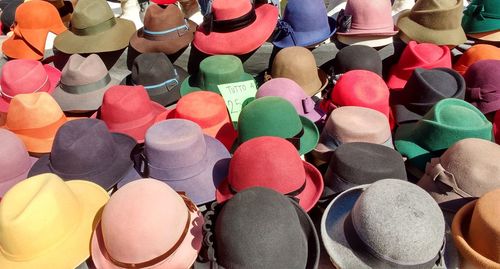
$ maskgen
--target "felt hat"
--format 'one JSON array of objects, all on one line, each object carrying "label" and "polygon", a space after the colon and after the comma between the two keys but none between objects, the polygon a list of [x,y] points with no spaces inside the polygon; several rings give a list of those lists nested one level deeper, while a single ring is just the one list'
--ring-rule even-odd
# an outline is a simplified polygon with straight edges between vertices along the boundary
[{"label": "felt hat", "polygon": [[500,223],[499,219],[500,213],[500,189],[495,189],[481,196],[478,200],[472,201],[460,209],[454,217],[451,229],[455,245],[461,256],[461,267],[466,268],[500,268],[500,260],[498,256],[500,235],[499,233],[500,227]]},{"label": "felt hat", "polygon": [[253,51],[257,49],[268,40],[275,28],[278,17],[278,10],[273,4],[254,4],[248,0],[213,0],[210,9],[205,17],[203,22],[197,29],[192,44],[200,51],[206,54],[212,55],[221,54],[242,55]]},{"label": "felt hat", "polygon": [[0,204],[0,243],[2,247],[0,251],[0,267],[14,269],[50,268],[59,269],[75,268],[90,257],[90,245],[92,234],[96,220],[100,218],[100,211],[109,199],[107,192],[96,184],[81,180],[74,180],[65,182],[55,174],[46,173],[24,180],[17,184],[5,194]]},{"label": "felt hat", "polygon": [[438,45],[458,45],[464,43],[467,39],[461,25],[463,6],[463,0],[427,0],[423,1],[417,1],[411,10],[402,12],[399,17],[397,22],[397,26],[410,40],[414,40],[421,43],[432,43]]},{"label": "felt hat", "polygon": [[310,152],[317,144],[319,137],[319,133],[315,124],[307,118],[299,115],[291,103],[281,97],[267,96],[255,100],[244,106],[239,116],[238,123],[238,142],[241,144],[253,138],[263,136],[274,136],[284,138],[293,144],[301,155]]},{"label": "felt hat", "polygon": [[103,209],[102,217],[93,234],[91,246],[92,259],[97,268],[106,269],[133,268],[155,268],[159,269],[176,268],[188,268],[194,263],[203,240],[202,228],[203,224],[203,217],[196,206],[183,194],[178,193],[166,184],[160,181],[148,178],[137,180],[126,185],[116,191]]},{"label": "felt hat", "polygon": [[133,34],[135,30],[135,26],[133,22],[125,19],[115,18],[111,9],[105,0],[79,0],[74,10],[71,20],[71,28],[57,36],[54,42],[54,46],[57,50],[67,54],[84,53],[92,53],[116,51],[127,47],[130,38]]},{"label": "felt hat", "polygon": [[306,117],[315,123],[320,121],[324,119],[326,115],[325,114],[314,101],[311,97],[307,95],[301,87],[294,81],[290,79],[286,78],[275,78],[266,82],[260,86],[256,94],[256,98],[259,98],[267,96],[276,96],[281,97],[293,104],[297,111],[299,115]]},{"label": "felt hat", "polygon": [[159,5],[169,5],[174,4],[178,1],[176,0],[152,0],[154,1],[150,1]]},{"label": "felt hat", "polygon": [[11,102],[5,120],[5,124],[1,128],[7,129],[15,133],[25,143],[27,150],[31,153],[50,153],[54,138],[59,127],[71,119],[66,117],[56,101],[46,92],[38,92],[40,93],[23,94],[19,94],[14,97]]},{"label": "felt hat", "polygon": [[314,57],[311,51],[303,47],[294,46],[285,48],[279,51],[274,58],[271,70],[270,78],[278,78],[280,77],[292,79],[303,88],[307,95],[312,96],[323,90],[328,85],[328,77],[324,71],[318,68]]},{"label": "felt hat", "polygon": [[217,189],[216,197],[218,202],[222,203],[231,198],[236,194],[246,189],[254,187],[266,187],[293,198],[295,198],[302,208],[306,211],[310,211],[316,204],[323,190],[323,179],[320,172],[312,165],[302,160],[293,145],[284,139],[276,137],[264,136],[251,139],[241,145],[235,152],[230,163],[228,177],[221,183]]},{"label": "felt hat", "polygon": [[326,8],[322,0],[303,1],[299,0],[288,0],[283,13],[283,17],[278,22],[276,35],[273,41],[273,45],[279,48],[284,48],[294,46],[299,46],[303,47],[312,46],[321,43],[332,36],[336,31],[336,24],[334,19],[327,16]]},{"label": "felt hat", "polygon": [[169,111],[161,105],[151,100],[143,86],[124,86],[118,85],[109,88],[104,95],[103,103],[98,112],[94,113],[94,117],[101,119],[105,122],[110,132],[122,133],[131,136],[139,143],[144,143],[145,134],[148,128],[157,122],[165,120]]},{"label": "felt hat", "polygon": [[85,58],[77,54],[72,54],[62,70],[61,82],[52,94],[54,98],[64,111],[75,112],[80,112],[80,113],[97,110],[101,105],[104,94],[110,86],[118,84],[118,80],[112,79],[105,65],[101,59],[97,54],[92,54]]},{"label": "felt hat", "polygon": [[397,150],[404,156],[408,157],[408,162],[421,171],[424,171],[426,163],[434,157],[438,157],[448,148],[461,139],[470,138],[479,138],[492,141],[492,125],[480,111],[470,104],[462,100],[453,98],[447,98],[436,103],[432,109],[427,112],[421,120],[413,123],[402,124],[396,130],[394,143]]},{"label": "felt hat", "polygon": [[413,72],[407,83],[402,91],[395,91],[391,93],[390,100],[396,120],[398,124],[419,120],[439,101],[446,98],[451,98],[464,99],[465,93],[465,82],[462,76],[455,71],[449,68],[440,68],[428,69],[417,68]]},{"label": "felt hat", "polygon": [[430,193],[443,210],[454,213],[468,202],[489,192],[500,187],[500,165],[497,161],[500,156],[500,146],[492,142],[486,140],[473,138],[468,138],[457,142],[444,152],[440,158],[434,158],[427,164],[424,175],[417,184]]},{"label": "felt hat", "polygon": [[106,190],[110,190],[121,180],[126,177],[139,178],[139,176],[133,169],[133,164],[130,158],[130,154],[136,145],[136,141],[132,137],[122,134],[110,132],[103,121],[95,119],[82,118],[67,123],[62,126],[57,133],[52,148],[51,153],[43,156],[34,164],[29,173],[30,176],[46,173],[52,173],[56,174],[65,180],[69,180],[81,178],[96,183]]},{"label": "felt hat", "polygon": [[[177,191],[185,192],[189,198],[199,205],[215,200],[215,189],[227,175],[230,157],[229,153],[222,143],[212,137],[203,134],[201,127],[195,123],[185,119],[171,119],[155,123],[146,133],[144,149],[133,153],[132,156],[135,162],[135,166],[143,177],[150,177],[164,182]],[[132,180],[123,180],[118,185],[119,189]]]},{"label": "felt hat", "polygon": [[492,45],[484,44],[476,44],[464,52],[453,66],[453,69],[462,75],[464,75],[468,68],[474,63],[480,60],[492,59],[493,60],[500,60],[500,48]]},{"label": "felt hat", "polygon": [[38,61],[32,60],[21,59],[17,60],[12,60],[7,62],[2,66],[0,78],[0,112],[7,112],[10,102],[17,94],[21,94],[37,92],[45,92],[52,93],[61,78],[61,72],[55,68],[49,65],[43,65]]},{"label": "felt hat", "polygon": [[214,265],[219,268],[260,268],[264,269],[279,268],[297,269],[310,268],[318,268],[320,253],[319,239],[313,222],[303,209],[293,200],[271,189],[259,187],[255,187],[241,191],[225,203],[206,214],[204,229],[205,234],[213,235],[205,239],[205,243],[208,248],[208,263],[195,263],[195,269],[207,269]]},{"label": "felt hat", "polygon": [[495,114],[493,122],[493,129],[495,140],[496,143],[500,143],[500,113],[496,113],[498,112],[498,110]]},{"label": "felt hat", "polygon": [[24,144],[14,133],[4,129],[0,129],[0,198],[13,186],[26,178],[29,170],[37,159],[33,157],[30,157]]},{"label": "felt hat", "polygon": [[5,0],[7,1],[2,1],[0,2],[1,6],[0,7],[1,11],[0,18],[1,26],[1,30],[3,35],[7,35],[11,30],[11,26],[14,24],[15,18],[15,13],[18,6],[25,2],[22,0]]},{"label": "felt hat", "polygon": [[451,68],[451,56],[450,49],[446,46],[440,46],[428,43],[423,43],[419,44],[414,41],[410,41],[404,50],[398,62],[391,68],[387,83],[388,87],[391,89],[396,90],[404,88],[407,81],[410,77],[413,71],[417,68],[431,69],[433,68],[442,67]]},{"label": "felt hat", "polygon": [[500,60],[480,60],[470,66],[467,70],[464,76],[467,86],[465,99],[478,108],[482,113],[487,114],[491,112],[494,112],[500,109],[500,79],[498,75],[500,71]]},{"label": "felt hat", "polygon": [[462,22],[462,26],[466,34],[482,33],[487,32],[500,30],[500,1],[496,0],[474,0],[471,4],[467,6],[463,13]]},{"label": "felt hat", "polygon": [[436,268],[438,264],[445,269],[443,255],[445,236],[445,222],[443,214],[434,200],[421,188],[411,183],[402,180],[392,179],[383,179],[370,184],[358,186],[341,193],[329,204],[321,220],[321,235],[325,248],[333,263],[338,268],[401,268],[407,266],[413,266],[417,268]]},{"label": "felt hat", "polygon": [[228,150],[230,150],[237,136],[237,133],[229,116],[225,102],[222,96],[213,92],[205,91],[200,91],[187,94],[180,99],[176,105],[175,109],[168,114],[167,118],[174,118],[190,120],[198,124],[202,129],[203,133],[215,138],[223,143]]},{"label": "felt hat", "polygon": [[200,64],[199,71],[195,74],[189,76],[182,81],[180,92],[182,96],[194,91],[207,90],[220,94],[217,85],[245,81],[250,80],[254,80],[252,76],[244,71],[242,62],[239,58],[233,55],[216,55],[205,58]]},{"label": "felt hat", "polygon": [[338,75],[346,73],[352,70],[366,70],[371,71],[377,74],[382,77],[382,60],[377,51],[373,48],[368,46],[360,45],[351,45],[343,48],[339,50],[335,57],[333,62],[334,74]]}]

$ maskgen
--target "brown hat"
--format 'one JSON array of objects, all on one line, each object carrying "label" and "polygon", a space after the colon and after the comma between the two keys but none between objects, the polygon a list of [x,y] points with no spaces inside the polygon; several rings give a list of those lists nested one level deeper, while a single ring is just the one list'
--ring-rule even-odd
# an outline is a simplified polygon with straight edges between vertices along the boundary
[{"label": "brown hat", "polygon": [[461,257],[461,268],[500,268],[500,189],[495,189],[485,194],[480,198],[467,204],[458,211],[453,220],[451,229],[455,245]]},{"label": "brown hat", "polygon": [[466,203],[475,198],[483,195],[487,192],[500,187],[500,153],[500,146],[492,142],[486,140],[474,138],[469,138],[458,141],[454,144],[443,153],[440,158],[434,158],[427,164],[425,173],[418,183],[418,185],[428,191],[431,195],[438,203],[443,210],[454,213]]}]

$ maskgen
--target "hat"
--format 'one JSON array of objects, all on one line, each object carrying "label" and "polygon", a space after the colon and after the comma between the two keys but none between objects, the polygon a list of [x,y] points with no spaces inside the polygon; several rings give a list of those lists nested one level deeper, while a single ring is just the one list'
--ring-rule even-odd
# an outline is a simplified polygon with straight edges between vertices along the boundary
[{"label": "hat", "polygon": [[61,76],[61,72],[55,68],[49,65],[42,65],[39,61],[19,59],[20,60],[12,60],[7,62],[2,66],[0,78],[0,112],[7,112],[10,102],[16,95],[20,94],[38,92],[52,92],[59,82]]},{"label": "hat", "polygon": [[101,59],[97,54],[92,54],[85,58],[77,54],[72,54],[62,70],[61,82],[52,95],[64,111],[79,112],[86,112],[96,110],[101,106],[104,94],[110,86],[118,83],[118,81],[112,79],[105,65]]},{"label": "hat", "polygon": [[377,51],[373,48],[368,46],[362,45],[351,45],[343,48],[339,50],[334,59],[333,66],[335,75],[340,75],[352,70],[366,70],[371,71],[377,74],[382,77],[382,60]]},{"label": "hat", "polygon": [[201,52],[211,55],[222,54],[243,55],[258,49],[271,35],[275,29],[278,16],[278,10],[273,4],[254,4],[248,0],[213,0],[208,14],[205,15],[203,23],[199,26],[195,33],[194,39],[192,44]]},{"label": "hat", "polygon": [[153,0],[152,2],[157,4],[160,5],[169,5],[174,4],[178,1],[176,0]]},{"label": "hat", "polygon": [[334,19],[327,16],[327,13],[324,1],[320,0],[305,1],[297,0],[289,0],[286,5],[284,11],[283,16],[278,22],[276,35],[273,41],[273,45],[279,48],[284,48],[294,46],[309,47],[321,43],[332,36],[336,31],[336,24]]},{"label": "hat", "polygon": [[123,86],[119,85],[110,87],[104,95],[103,103],[99,111],[94,114],[94,117],[101,119],[105,122],[110,132],[122,133],[131,136],[139,143],[144,143],[144,137],[148,128],[157,122],[165,120],[169,111],[161,105],[151,100],[143,86]]},{"label": "hat", "polygon": [[47,1],[53,5],[58,11],[59,15],[61,19],[65,25],[69,25],[73,11],[74,11],[73,2],[69,0],[45,0]]},{"label": "hat", "polygon": [[284,139],[276,137],[266,136],[251,139],[241,145],[235,152],[230,163],[228,176],[219,186],[216,193],[217,201],[220,203],[232,198],[236,194],[246,189],[254,187],[265,187],[296,199],[299,204],[306,211],[310,211],[316,204],[323,190],[323,179],[320,172],[311,164],[302,160],[293,145]]},{"label": "hat", "polygon": [[495,140],[495,142],[500,143],[500,128],[499,130],[500,124],[500,113],[496,113],[498,112],[498,110],[495,114],[493,122],[493,129]]},{"label": "hat", "polygon": [[276,96],[281,97],[285,99],[291,103],[296,108],[298,114],[307,118],[316,123],[324,119],[325,118],[325,114],[318,106],[312,98],[306,94],[302,88],[294,81],[290,79],[286,78],[275,78],[266,82],[260,86],[256,94],[256,98],[259,98],[267,96]]},{"label": "hat", "polygon": [[26,146],[27,150],[31,153],[50,153],[54,138],[59,127],[71,119],[66,117],[56,101],[46,92],[38,92],[40,93],[23,94],[19,94],[14,97],[11,102],[7,113],[4,125],[0,127],[11,131],[21,138]]},{"label": "hat", "polygon": [[461,267],[466,268],[496,268],[500,267],[500,260],[498,256],[500,222],[498,220],[500,209],[499,205],[500,189],[495,189],[485,194],[477,200],[470,202],[458,211],[453,220],[451,229],[455,245],[458,251],[461,255]]},{"label": "hat", "polygon": [[203,224],[203,217],[196,206],[185,195],[177,193],[166,184],[160,181],[148,178],[137,180],[126,185],[115,192],[103,210],[102,217],[93,234],[91,246],[92,259],[96,267],[104,269],[133,268],[156,268],[160,269],[173,268],[188,268],[194,263],[203,240],[202,228]]},{"label": "hat", "polygon": [[500,60],[480,60],[471,65],[467,70],[464,76],[467,85],[466,92],[466,100],[479,109],[483,114],[487,114],[491,112],[494,112],[500,109],[500,79],[498,75],[500,71]]},{"label": "hat", "polygon": [[447,98],[436,103],[419,121],[400,125],[396,131],[395,136],[395,147],[402,155],[407,157],[409,162],[419,170],[424,171],[425,165],[432,157],[438,157],[449,147],[459,140],[467,138],[479,138],[492,141],[492,125],[480,111],[470,104],[462,100],[453,98]]},{"label": "hat", "polygon": [[97,185],[88,181],[76,180],[65,182],[56,175],[48,173],[29,178],[17,184],[5,194],[0,204],[0,211],[2,215],[0,219],[0,267],[14,269],[50,268],[59,269],[75,268],[90,256],[90,243],[95,220],[100,218],[100,211],[109,198],[107,192]]},{"label": "hat", "polygon": [[4,129],[0,129],[0,198],[14,185],[27,178],[28,171],[37,159],[33,157],[30,157],[23,142],[13,133]]},{"label": "hat", "polygon": [[[387,84],[390,89],[396,90],[404,88],[407,81],[410,77],[414,69],[419,68],[429,69],[441,67],[451,68],[451,58],[450,49],[446,46],[439,46],[428,43],[423,43],[419,44],[414,41],[410,41],[404,50],[398,62],[391,68]],[[426,0],[422,2],[429,1]]]},{"label": "hat", "polygon": [[11,31],[11,27],[14,23],[15,19],[15,13],[18,6],[25,2],[21,0],[5,0],[0,2],[1,6],[1,11],[0,18],[2,34],[6,35]]},{"label": "hat", "polygon": [[462,76],[454,70],[447,68],[440,68],[428,69],[416,68],[409,79],[402,91],[395,91],[391,93],[390,100],[392,105],[396,120],[398,124],[419,120],[439,101],[446,98],[451,98],[464,99],[465,93],[465,82]]},{"label": "hat", "polygon": [[[149,177],[163,181],[175,190],[183,192],[198,205],[215,200],[215,189],[227,175],[230,155],[222,143],[208,135],[204,135],[200,126],[193,122],[181,119],[170,119],[155,124],[146,131],[144,150],[133,154],[136,169],[145,177]],[[132,180],[125,180],[119,183],[118,187],[121,187]]]},{"label": "hat", "polygon": [[180,97],[180,83],[188,77],[188,73],[180,67],[172,64],[168,57],[163,53],[144,53],[135,58],[132,68],[132,73],[125,78],[122,82],[122,84],[133,85],[142,85],[147,90],[148,94],[152,100],[164,106],[168,106],[178,101]]},{"label": "hat", "polygon": [[284,138],[293,144],[301,155],[310,152],[316,145],[318,141],[319,135],[318,129],[312,121],[305,117],[299,115],[291,103],[281,97],[267,96],[255,100],[244,106],[239,116],[238,123],[238,142],[241,144],[253,138],[263,136],[274,136]]},{"label": "hat", "polygon": [[110,133],[104,122],[100,120],[84,118],[72,121],[62,126],[57,133],[52,148],[51,153],[43,156],[34,164],[29,173],[30,176],[45,173],[52,173],[56,174],[65,180],[69,180],[81,178],[95,183],[107,190],[111,189],[121,180],[126,177],[139,178],[138,174],[132,169],[133,165],[130,156],[132,150],[136,145],[135,140],[127,135],[116,133]]},{"label": "hat", "polygon": [[443,252],[445,237],[445,222],[444,217],[436,202],[425,191],[413,184],[402,180],[392,179],[383,179],[370,184],[358,186],[345,191],[335,198],[328,206],[321,220],[321,235],[325,248],[333,263],[338,268],[399,268],[410,266],[417,268],[433,268],[439,264],[442,269],[444,261]]},{"label": "hat", "polygon": [[217,86],[223,84],[245,81],[250,80],[254,80],[252,76],[243,70],[243,65],[240,59],[233,55],[216,55],[214,56],[210,56],[201,61],[199,71],[195,74],[189,76],[182,82],[180,92],[182,96],[194,91],[207,90],[220,94],[219,90]]},{"label": "hat", "polygon": [[470,65],[480,60],[492,59],[493,60],[500,60],[500,49],[495,46],[486,44],[476,44],[464,52],[453,66],[453,69],[462,75],[464,75]]},{"label": "hat", "polygon": [[127,47],[130,38],[133,34],[135,30],[135,26],[133,22],[125,19],[115,18],[111,9],[105,0],[79,0],[71,19],[71,28],[57,36],[54,42],[54,46],[57,50],[67,54],[84,53],[92,53],[116,51]]},{"label": "hat", "polygon": [[303,47],[293,46],[295,47],[288,47],[281,50],[277,53],[273,61],[270,77],[273,78],[278,78],[280,77],[292,79],[303,88],[307,95],[311,96],[315,95],[324,89],[328,83],[328,78],[325,72],[318,68],[314,57],[311,51]]},{"label": "hat", "polygon": [[466,34],[473,33],[481,33],[500,30],[500,1],[496,0],[475,0],[464,10],[461,24]]},{"label": "hat", "polygon": [[18,6],[16,10],[15,19],[13,26],[13,35],[3,42],[2,47],[3,54],[10,58],[17,59],[26,59],[39,60],[43,58],[45,50],[45,44],[48,32],[51,32],[57,35],[60,34],[66,30],[57,10],[53,5],[45,1],[28,1]]},{"label": "hat", "polygon": [[226,104],[222,96],[213,92],[205,91],[199,91],[190,93],[182,97],[176,105],[175,109],[170,112],[167,117],[189,120],[195,122],[202,128],[203,133],[217,139],[223,143],[228,150],[230,150],[237,136],[237,133],[234,128],[227,109]]}]

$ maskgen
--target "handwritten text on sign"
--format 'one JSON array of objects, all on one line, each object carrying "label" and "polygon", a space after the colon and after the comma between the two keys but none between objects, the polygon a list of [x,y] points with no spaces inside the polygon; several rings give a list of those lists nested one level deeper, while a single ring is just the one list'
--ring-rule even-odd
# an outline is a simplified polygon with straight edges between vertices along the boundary
[{"label": "handwritten text on sign", "polygon": [[219,90],[221,93],[226,103],[232,122],[236,124],[243,105],[245,101],[250,98],[254,98],[256,94],[257,90],[254,79],[246,81],[224,84],[218,85]]}]

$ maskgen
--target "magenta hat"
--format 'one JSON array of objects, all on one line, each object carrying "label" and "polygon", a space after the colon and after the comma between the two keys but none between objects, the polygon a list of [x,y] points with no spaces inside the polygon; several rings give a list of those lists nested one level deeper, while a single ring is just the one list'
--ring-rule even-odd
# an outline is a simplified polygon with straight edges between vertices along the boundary
[{"label": "magenta hat", "polygon": [[[394,23],[392,17],[392,8],[390,0],[374,0],[370,1],[362,0],[349,0],[347,2],[345,10],[341,11],[338,16],[337,21],[338,28],[337,35],[366,36],[393,36],[399,32],[395,29]],[[349,24],[349,16],[351,20]]]}]

